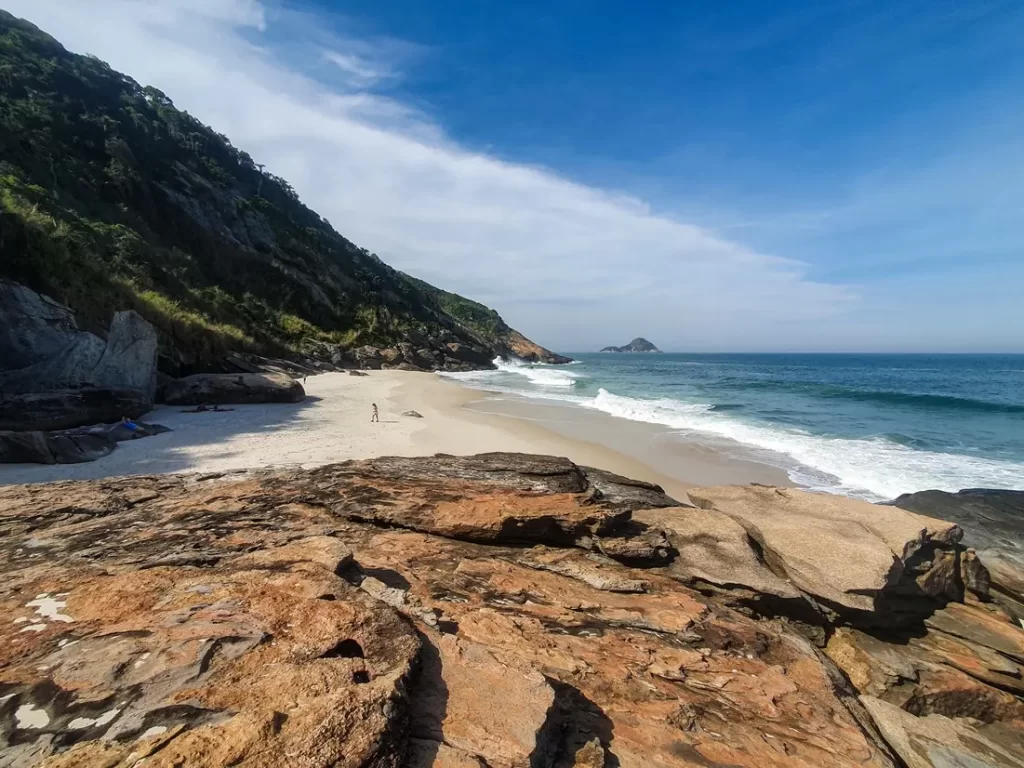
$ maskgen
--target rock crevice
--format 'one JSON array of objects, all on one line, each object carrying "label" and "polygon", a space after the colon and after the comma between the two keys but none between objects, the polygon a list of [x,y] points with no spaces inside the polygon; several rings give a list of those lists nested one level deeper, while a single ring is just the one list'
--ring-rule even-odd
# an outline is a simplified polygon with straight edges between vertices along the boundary
[{"label": "rock crevice", "polygon": [[[954,527],[895,510],[872,525],[871,545],[899,558],[937,607],[924,621],[903,610],[890,613],[879,595],[900,584],[882,573],[882,557],[863,558],[857,567],[823,569],[822,554],[777,539],[791,515],[822,498],[792,491],[695,490],[701,509],[671,500],[659,489],[548,457],[491,454],[472,457],[384,458],[312,469],[146,477],[0,488],[0,606],[0,756],[11,766],[145,765],[555,768],[729,766],[895,766],[946,752],[981,764],[1018,767],[1014,744],[1024,730],[1020,694],[1024,633],[998,607],[947,589],[945,559],[933,554],[925,571],[905,546],[926,529],[938,552],[959,552]],[[750,607],[760,594],[786,608],[826,594],[842,598],[813,616],[825,654],[799,630],[812,626],[782,613],[770,620]],[[745,508],[785,568],[774,573],[753,551],[740,517]],[[864,509],[841,499],[812,514],[850,534]],[[839,535],[830,556],[858,556],[863,548]],[[899,620],[883,631],[866,613]],[[665,553],[649,546],[651,535],[668,544]]]}]

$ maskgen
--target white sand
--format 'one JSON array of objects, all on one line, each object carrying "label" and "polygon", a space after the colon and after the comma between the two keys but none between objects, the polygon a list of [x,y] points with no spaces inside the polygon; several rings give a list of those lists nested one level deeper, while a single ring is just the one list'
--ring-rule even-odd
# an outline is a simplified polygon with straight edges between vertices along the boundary
[{"label": "white sand", "polygon": [[[662,474],[642,461],[622,454],[585,437],[567,436],[544,428],[543,422],[464,406],[486,397],[435,375],[397,371],[374,371],[364,378],[336,372],[310,377],[305,385],[308,398],[300,404],[235,405],[232,412],[183,413],[181,407],[160,406],[145,416],[143,421],[165,425],[174,431],[121,444],[111,455],[91,463],[72,465],[0,465],[0,485],[187,471],[213,472],[236,469],[292,465],[307,467],[346,460],[388,455],[411,456],[445,453],[465,455],[489,451],[511,451],[569,456],[575,462],[662,484],[670,493],[678,494],[694,481],[674,473]],[[751,469],[726,465],[729,482],[770,481],[760,476],[745,477]],[[369,423],[374,401],[380,408],[380,423]],[[604,435],[618,420],[608,420],[608,424],[594,425]],[[409,409],[421,413],[422,419],[400,416]],[[706,484],[724,482],[720,474],[708,479]]]}]

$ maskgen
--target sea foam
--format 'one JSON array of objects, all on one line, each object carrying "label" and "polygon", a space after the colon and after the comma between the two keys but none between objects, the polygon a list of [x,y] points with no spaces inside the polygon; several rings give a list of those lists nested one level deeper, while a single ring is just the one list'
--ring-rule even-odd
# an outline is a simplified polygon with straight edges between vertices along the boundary
[{"label": "sea foam", "polygon": [[749,423],[714,410],[712,404],[692,404],[670,399],[650,400],[619,396],[601,388],[597,396],[580,404],[617,417],[663,425],[684,432],[710,434],[785,456],[797,462],[784,467],[795,482],[820,490],[876,500],[890,499],[902,493],[928,489],[956,491],[966,487],[1011,487],[1018,482],[1024,467],[1012,462],[913,449],[882,437],[863,439],[832,438],[814,435],[801,430]]},{"label": "sea foam", "polygon": [[493,361],[500,372],[515,374],[525,377],[533,384],[544,387],[571,387],[575,385],[578,377],[575,373],[559,368],[554,368],[530,364],[517,361],[507,361],[501,358],[497,358]]},{"label": "sea foam", "polygon": [[621,396],[601,387],[596,396],[588,397],[570,389],[582,379],[580,374],[563,370],[495,360],[498,370],[451,375],[467,385],[500,392],[556,401],[599,411],[614,417],[665,426],[691,438],[713,437],[755,450],[751,458],[783,468],[794,482],[820,491],[849,495],[874,501],[890,499],[902,493],[928,489],[955,491],[969,487],[1016,487],[1024,471],[1021,463],[916,449],[884,437],[857,439],[821,436],[793,428],[745,421],[735,410],[718,410],[713,403],[692,403],[669,398],[651,399]]}]

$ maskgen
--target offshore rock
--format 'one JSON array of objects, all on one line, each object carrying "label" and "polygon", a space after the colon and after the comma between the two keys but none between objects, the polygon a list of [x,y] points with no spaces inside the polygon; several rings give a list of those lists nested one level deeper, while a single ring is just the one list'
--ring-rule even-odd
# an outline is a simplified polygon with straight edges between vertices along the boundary
[{"label": "offshore rock", "polygon": [[652,343],[641,337],[637,337],[628,344],[623,346],[609,346],[601,349],[601,353],[660,353],[661,351]]}]

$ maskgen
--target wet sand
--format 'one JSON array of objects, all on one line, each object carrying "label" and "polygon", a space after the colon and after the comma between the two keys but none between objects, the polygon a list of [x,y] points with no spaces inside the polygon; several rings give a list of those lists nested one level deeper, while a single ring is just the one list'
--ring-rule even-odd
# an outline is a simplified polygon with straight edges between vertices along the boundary
[{"label": "wet sand", "polygon": [[[749,483],[791,485],[783,470],[736,458],[704,446],[683,442],[664,429],[565,406],[554,406],[472,390],[436,375],[395,371],[375,371],[360,377],[335,372],[308,378],[306,401],[296,404],[238,405],[230,412],[183,413],[180,407],[159,406],[142,420],[169,426],[173,432],[120,444],[112,455],[91,463],[74,465],[0,465],[0,484],[98,478],[122,475],[193,471],[208,472],[271,466],[314,466],[346,460],[388,455],[414,456],[441,453],[464,455],[490,451],[525,452],[566,456],[576,462],[662,485],[671,494],[684,495],[686,486]],[[373,402],[380,407],[380,423],[369,423]],[[410,410],[419,412],[422,418],[401,415]]]}]

